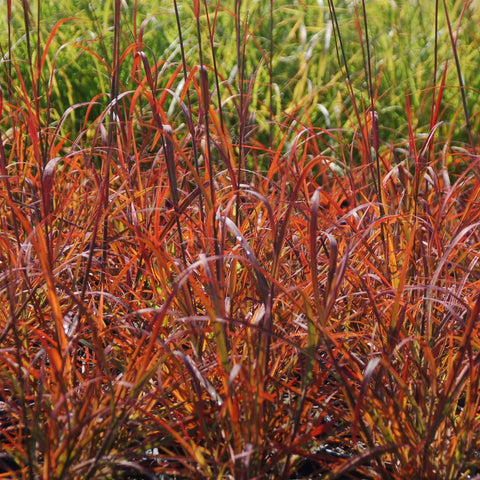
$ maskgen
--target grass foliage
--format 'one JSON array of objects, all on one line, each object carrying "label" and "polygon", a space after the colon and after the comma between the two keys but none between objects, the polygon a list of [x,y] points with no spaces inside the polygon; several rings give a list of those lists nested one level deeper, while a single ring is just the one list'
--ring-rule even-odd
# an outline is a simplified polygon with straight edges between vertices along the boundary
[{"label": "grass foliage", "polygon": [[270,479],[318,478],[415,479],[468,479],[480,473],[480,296],[480,209],[478,27],[479,2],[362,1],[234,2],[11,1],[3,0],[1,7],[0,293],[0,478],[78,479],[121,478]]}]

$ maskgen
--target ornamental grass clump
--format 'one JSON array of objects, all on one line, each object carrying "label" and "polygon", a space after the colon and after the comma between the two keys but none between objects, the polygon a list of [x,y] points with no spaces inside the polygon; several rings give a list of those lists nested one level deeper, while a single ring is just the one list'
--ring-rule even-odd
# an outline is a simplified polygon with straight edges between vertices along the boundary
[{"label": "ornamental grass clump", "polygon": [[478,15],[473,2],[398,5],[382,2],[382,15],[368,2],[251,2],[119,2],[78,5],[46,2],[5,2],[4,8],[0,89],[0,478],[85,479],[150,478],[187,479],[468,479],[480,475],[479,207],[478,104],[479,78],[475,69]]}]

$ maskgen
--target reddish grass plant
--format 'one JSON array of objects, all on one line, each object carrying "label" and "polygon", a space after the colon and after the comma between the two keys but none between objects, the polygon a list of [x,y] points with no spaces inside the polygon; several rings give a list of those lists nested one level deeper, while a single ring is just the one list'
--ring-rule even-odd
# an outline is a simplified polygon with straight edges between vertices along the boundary
[{"label": "reddish grass plant", "polygon": [[[56,55],[42,44],[38,17],[35,49],[27,5],[24,1],[27,58],[16,58],[9,38],[2,67],[0,167],[0,478],[84,479],[99,478],[278,478],[467,479],[480,472],[479,209],[480,184],[478,158],[462,81],[455,34],[444,4],[460,86],[459,91],[470,144],[462,144],[453,137],[455,119],[441,117],[447,67],[429,91],[432,99],[429,132],[416,132],[408,90],[405,97],[409,137],[383,141],[383,124],[377,108],[380,86],[374,83],[365,3],[360,3],[355,15],[358,40],[362,48],[367,94],[362,100],[352,79],[334,3],[329,1],[337,57],[347,96],[342,102],[346,120],[344,127],[323,129],[299,114],[300,106],[274,112],[274,2],[270,2],[269,39],[263,47],[240,1],[231,9],[195,0],[188,11],[201,52],[196,62],[189,57],[181,11],[173,1],[179,45],[176,61],[154,58],[143,40],[149,21],[131,29],[123,25],[120,0],[114,2],[111,60],[101,60],[110,80],[110,89],[71,107],[55,122],[51,118]],[[234,16],[237,65],[234,79],[222,74],[215,40],[222,14]],[[80,132],[63,132],[71,114],[86,108]],[[262,123],[250,108],[260,84],[264,91]],[[247,52],[254,46],[262,64],[247,77]],[[452,122],[447,138],[438,138],[440,122]],[[93,46],[78,45],[79,50],[100,62]],[[51,41],[66,20],[62,19],[51,32]]]}]

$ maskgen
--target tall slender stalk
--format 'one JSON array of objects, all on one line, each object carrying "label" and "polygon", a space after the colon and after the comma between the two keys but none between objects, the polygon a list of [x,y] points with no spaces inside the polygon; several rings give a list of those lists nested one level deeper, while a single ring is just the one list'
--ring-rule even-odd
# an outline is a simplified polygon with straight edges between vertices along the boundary
[{"label": "tall slender stalk", "polygon": [[[476,156],[476,148],[471,126],[470,119],[466,98],[465,89],[457,48],[457,40],[453,33],[451,22],[449,17],[447,4],[445,0],[443,0],[444,11],[450,40],[452,48],[452,52],[454,57],[458,80],[459,84],[465,123],[465,127],[468,135],[471,149],[474,156]],[[469,3],[467,0],[464,4],[459,22],[460,23],[467,8]]]}]

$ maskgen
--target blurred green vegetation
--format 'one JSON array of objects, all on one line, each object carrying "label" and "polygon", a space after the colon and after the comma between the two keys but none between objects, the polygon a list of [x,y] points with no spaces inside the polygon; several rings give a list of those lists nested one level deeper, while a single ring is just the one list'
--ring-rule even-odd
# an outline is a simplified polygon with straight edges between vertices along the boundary
[{"label": "blurred green vegetation", "polygon": [[[366,39],[361,3],[342,1],[334,2],[335,23],[327,1],[275,1],[271,19],[269,2],[253,1],[240,6],[238,23],[236,19],[236,2],[229,1],[210,7],[209,15],[202,14],[199,22],[205,63],[213,69],[209,27],[214,33],[214,52],[226,117],[234,128],[237,115],[233,105],[240,91],[247,95],[250,112],[255,112],[259,139],[264,138],[270,116],[270,90],[273,94],[272,105],[276,122],[293,112],[297,121],[321,128],[351,129],[351,103],[345,83],[347,67],[357,104],[361,98],[367,108],[370,103],[366,62]],[[459,142],[467,141],[455,62],[443,7],[439,4],[437,45],[435,41],[435,2],[379,0],[366,3],[372,82],[382,139],[388,143],[400,141],[408,136],[406,98],[408,94],[418,133],[428,133],[431,115],[432,87],[440,84],[444,69],[448,69],[445,82],[440,120],[444,122],[440,132]],[[33,80],[38,82],[38,98],[45,103],[52,121],[58,120],[69,107],[96,99],[100,103],[93,111],[99,113],[107,105],[113,45],[113,1],[59,1],[40,1],[40,13],[35,2],[31,2],[28,23],[21,2],[13,2],[9,37],[2,34],[1,45],[3,59],[0,74],[0,86],[7,92],[6,83],[16,79],[15,68],[19,69],[25,82],[33,82],[27,58],[43,55],[51,32],[58,26],[48,48],[41,77]],[[158,83],[159,87],[165,86],[172,69],[181,63],[180,46],[173,1],[122,2],[121,69],[120,75],[123,92],[133,88],[132,69],[135,50],[132,45],[144,51],[151,64],[162,62]],[[474,111],[480,89],[478,66],[480,13],[473,4],[466,6],[462,0],[451,3],[448,13],[454,35],[459,37],[456,44],[469,110]],[[188,69],[200,64],[196,22],[191,3],[179,0],[178,6]],[[78,131],[83,124],[83,108],[70,114],[65,130]],[[0,16],[0,29],[7,33],[6,14]],[[478,131],[479,119],[477,114],[471,119],[473,131]],[[7,2],[3,1],[0,8],[5,12]],[[45,94],[50,87],[53,95]],[[243,89],[237,84],[243,79]],[[169,115],[179,114],[173,109]]]}]

